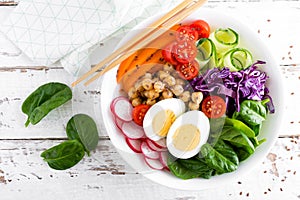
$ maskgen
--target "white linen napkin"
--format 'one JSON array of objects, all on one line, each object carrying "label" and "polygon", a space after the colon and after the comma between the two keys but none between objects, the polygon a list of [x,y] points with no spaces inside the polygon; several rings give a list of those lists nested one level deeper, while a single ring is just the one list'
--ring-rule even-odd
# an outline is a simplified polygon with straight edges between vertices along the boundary
[{"label": "white linen napkin", "polygon": [[97,44],[105,39],[118,30],[123,31],[127,30],[143,20],[156,14],[156,13],[166,11],[178,4],[181,0],[78,0],[22,0],[15,9],[6,21],[1,25],[0,29],[7,37],[11,41],[33,61],[38,64],[47,66],[60,61],[64,68],[73,75],[77,75],[80,68],[84,66],[90,66],[88,57]]}]

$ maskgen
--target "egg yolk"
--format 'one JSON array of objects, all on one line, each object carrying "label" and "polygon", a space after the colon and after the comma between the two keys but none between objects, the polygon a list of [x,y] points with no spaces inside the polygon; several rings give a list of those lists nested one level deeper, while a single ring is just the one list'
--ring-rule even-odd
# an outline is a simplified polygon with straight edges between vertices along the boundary
[{"label": "egg yolk", "polygon": [[166,137],[167,134],[170,128],[170,127],[175,120],[176,118],[174,113],[170,110],[163,110],[159,112],[154,116],[152,123],[152,125],[154,133],[162,137]]},{"label": "egg yolk", "polygon": [[187,124],[179,127],[175,132],[172,138],[173,140],[173,144],[175,148],[181,151],[190,151],[196,148],[200,141],[200,130],[195,126],[191,124]]}]

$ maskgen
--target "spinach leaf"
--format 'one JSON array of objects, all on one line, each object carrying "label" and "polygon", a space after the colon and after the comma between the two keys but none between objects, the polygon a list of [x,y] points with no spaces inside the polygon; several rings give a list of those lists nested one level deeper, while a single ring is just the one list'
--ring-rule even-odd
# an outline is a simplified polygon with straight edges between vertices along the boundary
[{"label": "spinach leaf", "polygon": [[22,105],[22,112],[26,114],[28,117],[27,122],[26,120],[25,126],[27,127],[30,123],[34,125],[38,123],[40,121],[51,111],[56,108],[60,106],[71,99],[72,97],[72,92],[70,88],[66,85],[61,83],[53,82],[42,85],[38,88],[26,98]]},{"label": "spinach leaf", "polygon": [[213,169],[219,174],[235,171],[237,169],[239,162],[238,156],[235,152],[231,147],[221,140],[219,140],[215,145],[214,147],[207,143],[202,146],[200,152],[201,152],[200,156],[204,156],[203,157],[207,165]]},{"label": "spinach leaf", "polygon": [[64,170],[72,167],[78,163],[83,157],[85,153],[84,148],[82,144],[76,140],[68,140],[47,150],[43,152],[42,153],[41,155],[51,168],[58,170]]},{"label": "spinach leaf", "polygon": [[241,103],[240,108],[240,112],[235,112],[233,116],[239,119],[245,123],[251,126],[255,126],[263,124],[262,123],[266,118],[267,114],[267,110],[265,106],[262,101],[246,100],[245,100]]},{"label": "spinach leaf", "polygon": [[212,118],[208,121],[210,121],[210,131],[209,135],[208,142],[209,143],[212,145],[214,145],[218,140],[218,139],[220,136],[222,132],[223,128],[225,124],[225,117],[220,117],[222,118]]},{"label": "spinach leaf", "polygon": [[188,159],[177,159],[170,155],[169,154],[168,161],[168,166],[171,172],[177,177],[185,180],[199,177],[203,178],[208,179],[212,176],[213,176],[214,170],[207,165],[203,159],[192,158]]},{"label": "spinach leaf", "polygon": [[233,127],[241,131],[250,138],[252,138],[256,137],[256,135],[254,131],[249,127],[241,121],[236,119],[232,119],[227,117],[225,120],[225,124]]},{"label": "spinach leaf", "polygon": [[220,137],[223,141],[230,143],[231,146],[233,146],[234,150],[236,153],[239,159],[239,161],[243,161],[244,160],[254,153],[255,149],[255,147],[249,138],[241,131],[233,127],[229,126],[225,126],[223,129],[222,134]]},{"label": "spinach leaf", "polygon": [[81,143],[82,143],[87,153],[89,154],[89,150],[90,151],[94,150],[97,146],[99,138],[98,132],[96,124],[93,119],[89,116],[85,114],[76,114],[68,121],[66,129],[67,135],[69,139],[73,140],[73,139],[77,140]]}]

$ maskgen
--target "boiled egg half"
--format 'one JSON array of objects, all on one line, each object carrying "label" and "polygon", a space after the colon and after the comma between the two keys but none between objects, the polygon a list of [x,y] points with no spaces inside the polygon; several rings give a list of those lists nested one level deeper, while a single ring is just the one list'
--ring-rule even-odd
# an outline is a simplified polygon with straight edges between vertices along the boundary
[{"label": "boiled egg half", "polygon": [[194,111],[189,111],[183,114],[176,119],[170,128],[167,137],[167,147],[169,152],[175,157],[185,159],[190,158],[196,155],[200,150],[201,146],[207,142],[209,134],[210,128],[209,120],[203,112],[196,110]]},{"label": "boiled egg half", "polygon": [[144,118],[143,122],[143,126],[145,133],[147,137],[154,141],[160,140],[162,138],[166,137],[168,133],[171,126],[176,119],[178,117],[185,112],[186,109],[185,104],[182,100],[175,98],[172,98],[168,99],[162,100],[152,106],[151,107],[147,112]]}]

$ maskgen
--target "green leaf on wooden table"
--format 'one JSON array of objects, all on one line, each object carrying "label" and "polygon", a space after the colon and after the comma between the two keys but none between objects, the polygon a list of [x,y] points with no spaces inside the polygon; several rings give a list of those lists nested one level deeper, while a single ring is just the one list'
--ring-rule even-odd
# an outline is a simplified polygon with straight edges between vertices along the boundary
[{"label": "green leaf on wooden table", "polygon": [[26,128],[30,123],[34,125],[41,121],[49,112],[65,103],[71,99],[72,97],[72,92],[70,88],[66,85],[61,83],[53,82],[42,85],[38,88],[26,98],[22,105],[22,112],[26,114],[27,114],[28,118],[25,124]]},{"label": "green leaf on wooden table", "polygon": [[78,163],[84,156],[85,153],[83,145],[78,141],[76,140],[68,140],[51,148],[43,152],[42,153],[41,155],[51,168],[58,170],[64,170],[72,167]]},{"label": "green leaf on wooden table", "polygon": [[67,135],[69,139],[73,140],[73,139],[77,140],[81,143],[82,143],[84,147],[88,154],[89,154],[90,151],[94,150],[97,146],[99,138],[98,132],[96,124],[93,119],[89,116],[85,114],[77,114],[74,116],[68,121],[66,129]]}]

